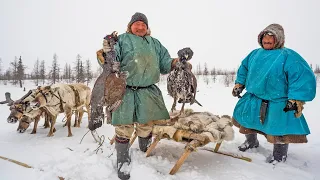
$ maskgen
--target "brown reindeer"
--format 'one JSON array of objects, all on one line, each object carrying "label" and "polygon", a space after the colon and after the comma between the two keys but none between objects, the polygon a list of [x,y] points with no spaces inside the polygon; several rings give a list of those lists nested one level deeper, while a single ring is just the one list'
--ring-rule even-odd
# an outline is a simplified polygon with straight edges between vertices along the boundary
[{"label": "brown reindeer", "polygon": [[51,115],[46,113],[45,109],[42,108],[37,110],[33,110],[30,106],[30,101],[32,101],[36,92],[35,88],[34,90],[31,90],[21,98],[19,100],[13,101],[10,97],[10,93],[6,93],[6,101],[2,101],[8,103],[9,106],[10,104],[10,114],[7,119],[8,124],[9,123],[15,123],[19,120],[24,120],[19,122],[19,125],[17,130],[20,132],[24,132],[29,126],[29,125],[33,120],[34,122],[34,126],[32,131],[31,134],[35,134],[37,129],[38,121],[39,121],[41,116],[45,116],[45,120],[44,127],[46,128],[50,126],[49,124],[50,118],[51,120]]},{"label": "brown reindeer", "polygon": [[[30,107],[34,110],[38,110],[43,108],[51,114],[52,114],[51,125],[50,132],[49,130],[48,137],[53,136],[53,130],[56,120],[57,115],[61,112],[65,113],[67,119],[68,133],[68,137],[72,136],[71,129],[71,117],[73,109],[79,111],[79,119],[83,119],[82,118],[84,111],[83,107],[86,107],[88,114],[88,119],[90,119],[90,105],[91,89],[87,86],[83,84],[55,84],[51,86],[47,86],[39,87],[37,90],[34,100],[30,103]],[[79,127],[81,121],[77,121],[78,124],[75,126]]]}]

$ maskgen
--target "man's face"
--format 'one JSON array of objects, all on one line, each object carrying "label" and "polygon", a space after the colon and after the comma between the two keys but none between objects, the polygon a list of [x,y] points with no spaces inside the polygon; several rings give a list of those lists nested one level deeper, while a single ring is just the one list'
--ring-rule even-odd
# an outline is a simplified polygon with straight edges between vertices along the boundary
[{"label": "man's face", "polygon": [[136,35],[141,37],[146,35],[147,31],[147,26],[144,22],[140,21],[138,21],[134,22],[131,26],[131,32]]},{"label": "man's face", "polygon": [[264,49],[269,50],[274,49],[275,45],[275,39],[273,35],[269,35],[268,34],[264,35],[264,36],[262,40],[262,44]]}]

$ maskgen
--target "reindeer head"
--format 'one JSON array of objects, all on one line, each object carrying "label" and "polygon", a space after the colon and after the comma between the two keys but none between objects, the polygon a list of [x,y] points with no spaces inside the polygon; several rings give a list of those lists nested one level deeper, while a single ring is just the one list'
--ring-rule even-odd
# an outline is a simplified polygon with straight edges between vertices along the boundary
[{"label": "reindeer head", "polygon": [[25,116],[23,116],[19,122],[19,127],[18,125],[17,131],[21,133],[24,133],[29,126],[30,124],[33,120],[32,118]]},{"label": "reindeer head", "polygon": [[10,123],[16,123],[23,115],[26,108],[26,105],[24,104],[14,104],[10,106],[10,110],[11,112],[7,119],[7,122]]},{"label": "reindeer head", "polygon": [[[34,99],[34,94],[35,90],[31,90],[21,98],[15,101],[11,100],[10,95],[8,96],[11,101],[7,104],[10,104],[10,110],[11,112],[7,119],[7,122],[10,123],[16,123],[19,119],[23,118],[21,117],[27,113],[29,113],[30,114],[32,110],[30,106],[30,101]],[[36,113],[38,112],[33,112]]]},{"label": "reindeer head", "polygon": [[46,86],[42,87],[38,87],[38,89],[36,91],[34,100],[30,103],[31,108],[35,110],[45,106],[49,103],[50,103],[53,98],[59,98],[56,94],[59,89],[59,87],[52,88],[51,86]]}]

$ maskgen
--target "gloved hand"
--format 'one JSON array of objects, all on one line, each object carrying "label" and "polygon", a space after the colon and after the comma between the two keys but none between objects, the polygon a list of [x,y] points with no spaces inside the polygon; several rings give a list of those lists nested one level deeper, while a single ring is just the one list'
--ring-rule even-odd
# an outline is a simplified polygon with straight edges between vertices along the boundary
[{"label": "gloved hand", "polygon": [[103,65],[105,62],[104,56],[103,55],[104,51],[105,50],[101,49],[100,50],[96,52],[98,61],[100,65]]},{"label": "gloved hand", "polygon": [[103,118],[99,118],[99,119],[90,120],[89,123],[88,128],[92,131],[102,126],[103,122]]},{"label": "gloved hand", "polygon": [[[179,58],[176,58],[172,60],[171,65],[171,70],[173,70],[176,66],[176,65],[179,60]],[[187,63],[187,70],[188,68],[191,72],[192,69],[192,65],[188,62],[185,62]]]},{"label": "gloved hand", "polygon": [[244,85],[240,84],[235,84],[235,85],[232,91],[232,95],[235,97],[242,97],[240,95],[245,87]]},{"label": "gloved hand", "polygon": [[103,45],[103,52],[106,53],[112,50],[115,44],[118,40],[117,34],[118,34],[115,30],[112,34],[108,35],[105,38],[104,36]]},{"label": "gloved hand", "polygon": [[96,106],[96,103],[93,103],[91,107],[91,116],[89,121],[88,128],[92,131],[102,126],[103,122],[104,122],[104,118],[105,116],[103,110],[103,106],[100,105]]},{"label": "gloved hand", "polygon": [[288,100],[288,101],[285,108],[284,109],[285,112],[292,110],[295,110],[295,113],[294,114],[296,118],[299,118],[302,114],[302,110],[305,108],[302,106],[306,103],[298,100]]}]

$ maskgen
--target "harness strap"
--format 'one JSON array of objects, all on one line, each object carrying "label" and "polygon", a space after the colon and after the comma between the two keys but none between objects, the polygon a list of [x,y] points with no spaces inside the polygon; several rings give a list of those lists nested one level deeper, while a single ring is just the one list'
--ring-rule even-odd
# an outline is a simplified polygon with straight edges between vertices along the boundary
[{"label": "harness strap", "polygon": [[[51,91],[49,92],[58,99],[59,99],[59,102],[56,104],[51,106],[55,106],[59,105],[60,111],[61,113],[64,112],[63,103],[67,103],[66,102],[62,100],[59,90],[58,92],[58,96]],[[42,95],[46,98],[44,94]]]},{"label": "harness strap", "polygon": [[79,93],[73,85],[69,85],[69,86],[73,91],[75,95],[75,101],[76,107],[80,106],[80,97]]},{"label": "harness strap", "polygon": [[64,112],[63,103],[65,103],[62,99],[60,94],[58,90],[58,94],[60,102],[60,106],[58,107],[60,107],[60,111],[63,112]]},{"label": "harness strap", "polygon": [[28,124],[29,126],[30,122],[26,121],[23,121],[23,122]]}]

